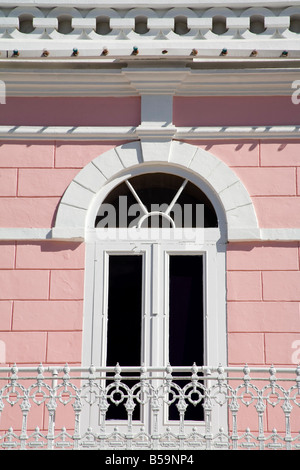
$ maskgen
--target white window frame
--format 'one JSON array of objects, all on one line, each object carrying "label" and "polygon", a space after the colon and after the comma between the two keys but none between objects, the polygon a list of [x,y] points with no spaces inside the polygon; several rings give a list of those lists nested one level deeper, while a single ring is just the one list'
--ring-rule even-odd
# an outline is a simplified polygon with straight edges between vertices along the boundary
[{"label": "white window frame", "polygon": [[[89,229],[87,233],[86,256],[86,283],[83,364],[87,365],[105,366],[107,311],[107,302],[108,256],[116,254],[143,253],[144,260],[143,267],[144,280],[149,274],[149,267],[152,263],[151,252],[153,246],[160,252],[159,261],[165,267],[160,271],[161,275],[157,280],[157,284],[163,287],[163,293],[168,291],[167,267],[170,254],[202,254],[204,262],[204,342],[205,346],[204,357],[204,365],[226,364],[226,307],[225,266],[226,246],[220,228],[210,228],[202,229],[204,237],[201,243],[194,241],[162,241],[153,245],[155,239],[145,241],[130,239],[132,241],[104,241],[101,235],[103,229]],[[160,352],[144,343],[145,350],[143,359],[146,365],[165,367],[168,362],[168,341],[165,333]],[[154,314],[150,311],[149,298],[143,293],[143,300],[146,314],[143,323],[143,341],[149,337],[149,313]],[[153,296],[158,295],[159,309],[168,312],[167,296],[163,297],[154,291]],[[214,421],[220,425],[226,426],[226,410],[218,410],[219,417]],[[161,430],[176,423],[167,421],[166,407],[160,421]],[[167,329],[168,319],[165,314],[159,317],[160,330]],[[118,178],[114,183],[108,185],[102,195],[102,201],[114,186],[121,182]],[[191,422],[187,424],[188,428],[204,426],[204,422]],[[110,426],[125,427],[125,423],[111,421]],[[135,427],[147,424],[142,415],[142,420],[134,423]],[[159,358],[155,357],[155,351],[159,353]],[[98,423],[93,421],[93,429]],[[128,176],[124,174],[123,181]],[[149,278],[144,284],[149,284]]]},{"label": "white window frame", "polygon": [[[227,231],[227,226],[224,211],[219,199],[210,186],[202,179],[188,170],[167,164],[145,164],[120,173],[110,179],[93,198],[93,202],[89,207],[87,215],[87,227],[85,231],[86,249],[85,303],[84,310],[83,345],[83,365],[88,366],[92,364],[98,366],[99,355],[97,343],[103,322],[97,314],[99,303],[95,298],[96,289],[103,299],[103,281],[100,288],[97,283],[101,282],[96,275],[98,265],[103,267],[103,258],[97,256],[97,249],[111,250],[125,253],[128,247],[124,249],[120,240],[110,242],[103,240],[100,229],[94,228],[95,219],[100,206],[110,192],[118,185],[134,176],[144,173],[168,173],[175,174],[189,180],[203,191],[210,200],[216,210],[219,226],[218,228],[203,228],[201,247],[192,242],[190,249],[195,252],[200,250],[204,254],[206,261],[206,268],[207,286],[211,286],[205,292],[207,307],[205,318],[206,356],[207,366],[227,365],[226,300],[226,272],[225,267]],[[226,408],[218,407],[216,419],[212,418],[212,429],[217,433],[220,427],[227,427],[227,412]],[[107,426],[116,426],[121,430],[127,426],[121,421],[111,421]],[[167,423],[165,410],[160,420],[160,430],[166,429]],[[95,430],[99,424],[94,415],[90,417],[89,424]],[[196,425],[197,429],[204,428],[204,422],[196,423],[192,421],[187,426],[188,428]],[[186,250],[186,246],[179,241],[173,248]],[[141,241],[133,241],[130,250],[139,249],[136,244]],[[134,426],[148,425],[144,422],[135,422]],[[102,280],[107,274],[102,271]],[[103,342],[100,347],[106,347]],[[172,427],[172,422],[167,425]],[[103,352],[101,358],[105,357]]]},{"label": "white window frame", "polygon": [[[157,242],[160,252],[162,262],[167,267],[170,254],[202,255],[204,262],[204,294],[205,300],[204,311],[210,313],[206,315],[205,335],[207,339],[207,344],[204,362],[208,365],[214,365],[220,362],[224,363],[224,338],[219,333],[217,344],[212,345],[210,338],[216,338],[215,333],[227,327],[224,323],[224,314],[226,297],[224,276],[225,270],[225,249],[217,250],[216,238],[218,229],[207,229],[211,234],[211,239],[202,244],[188,242],[184,243],[170,242]],[[100,229],[95,229],[95,239],[87,244],[86,251],[86,256],[93,268],[87,269],[86,278],[86,289],[90,294],[85,297],[85,310],[86,320],[92,320],[84,326],[92,333],[89,338],[85,337],[88,342],[89,348],[85,342],[85,351],[90,353],[86,355],[86,365],[91,364],[104,367],[104,360],[105,356],[94,337],[98,332],[106,329],[106,325],[101,323],[96,311],[104,313],[107,309],[108,255],[142,253],[146,260],[143,264],[144,276],[149,276],[149,268],[145,271],[146,265],[151,265],[151,245],[156,244],[154,240],[145,242],[140,240],[109,242],[98,241],[97,233]],[[164,291],[168,291],[167,278],[158,277],[157,284],[164,287]],[[166,298],[157,301],[164,302],[160,308],[166,312],[168,308]],[[169,358],[164,353],[164,361],[166,366]],[[145,310],[149,312],[149,305],[145,305]],[[167,277],[167,270],[165,266],[164,273]]]},{"label": "white window frame", "polygon": [[[89,273],[91,281],[90,285],[97,286],[91,295],[87,296],[85,304],[85,315],[92,321],[89,327],[90,334],[88,347],[86,337],[85,346],[90,352],[90,356],[86,363],[105,368],[106,360],[106,354],[108,271],[108,264],[109,256],[130,254],[133,256],[138,254],[143,256],[143,281],[146,285],[146,293],[143,289],[142,338],[142,362],[147,366],[165,367],[168,363],[168,298],[166,294],[169,285],[168,272],[169,257],[173,254],[203,255],[204,283],[203,289],[204,299],[204,365],[224,363],[226,346],[225,299],[225,287],[224,283],[225,269],[225,250],[218,251],[217,247],[218,229],[206,229],[207,234],[206,239],[210,235],[205,244],[168,242],[154,243],[154,241],[143,242],[139,241],[104,243],[98,239],[96,232],[103,229],[95,229],[95,235],[94,242],[90,241],[87,247],[87,255],[93,262],[94,269]],[[161,265],[156,281],[161,288],[160,292],[150,292],[149,288],[152,265],[152,252],[153,246],[159,253],[156,259]],[[167,418],[167,409],[165,409],[160,423],[163,429],[176,424],[176,422],[169,422]],[[156,348],[148,342],[151,334],[160,338],[159,343],[160,347]],[[186,427],[191,428],[196,425],[204,427],[204,423],[194,422],[187,422]],[[111,421],[110,426],[125,427],[125,423],[118,421]],[[216,420],[220,427],[220,419],[224,423],[225,416],[222,409],[217,411],[222,415]],[[143,416],[141,421],[134,422],[134,426],[146,425]],[[151,306],[151,295],[155,297],[157,306]],[[150,322],[153,322],[151,327],[158,330],[150,332]],[[98,425],[93,422],[93,428]],[[123,364],[123,366],[130,366],[130,364]]]}]

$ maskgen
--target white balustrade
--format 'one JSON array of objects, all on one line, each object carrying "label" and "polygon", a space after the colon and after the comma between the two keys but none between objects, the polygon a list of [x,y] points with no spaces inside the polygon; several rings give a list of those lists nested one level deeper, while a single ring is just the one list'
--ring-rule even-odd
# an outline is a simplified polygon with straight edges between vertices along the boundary
[{"label": "white balustrade", "polygon": [[[260,368],[196,367],[153,368],[137,367],[84,368],[76,367],[20,367],[16,366],[0,368],[0,449],[130,449],[134,450],[149,449],[188,450],[207,449],[300,449],[300,367],[290,368]],[[202,417],[197,421],[186,420],[186,415],[189,408],[202,410]],[[108,417],[109,410],[117,405],[117,410],[123,410],[125,418],[112,421]],[[175,420],[161,420],[162,413],[172,406],[177,414]],[[142,422],[134,416],[135,409],[147,407],[148,418]],[[221,428],[216,411],[221,407],[225,410],[227,425]],[[96,426],[92,427],[87,416],[96,416]]]},{"label": "white balustrade", "polygon": [[[260,48],[261,56],[267,56],[272,46],[266,45],[265,40],[273,41],[273,48],[277,54],[283,51],[282,46],[297,56],[300,25],[300,6],[274,9],[269,1],[266,8],[241,6],[228,8],[199,8],[179,7],[162,9],[158,7],[148,8],[133,8],[126,3],[122,9],[113,7],[91,8],[84,9],[77,7],[76,2],[70,2],[70,8],[57,6],[53,2],[53,8],[44,8],[40,6],[23,6],[0,9],[0,36],[3,44],[2,57],[4,50],[9,50],[9,43],[13,43],[12,48],[23,49],[23,57],[27,57],[30,51],[39,52],[39,43],[52,47],[51,56],[63,51],[67,56],[66,42],[80,42],[81,54],[77,56],[97,55],[90,43],[104,40],[109,56],[122,55],[129,55],[132,50],[132,43],[128,49],[120,49],[120,42],[135,41],[140,50],[140,55],[149,55],[148,47],[160,40],[166,42],[165,47],[175,55],[186,54],[192,48],[203,47],[202,54],[215,56],[224,47],[235,56],[243,51],[247,58],[253,49]],[[152,54],[161,54],[161,43],[157,52]]]}]

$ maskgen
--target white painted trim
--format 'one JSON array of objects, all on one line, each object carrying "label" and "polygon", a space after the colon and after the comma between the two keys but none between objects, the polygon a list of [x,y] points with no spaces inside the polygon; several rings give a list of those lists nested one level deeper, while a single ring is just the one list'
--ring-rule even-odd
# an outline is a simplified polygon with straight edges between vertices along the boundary
[{"label": "white painted trim", "polygon": [[[95,40],[87,41],[75,38],[72,42],[63,38],[60,42],[56,39],[36,39],[24,41],[25,34],[21,33],[22,37],[7,39],[1,37],[0,49],[1,55],[0,60],[8,64],[12,58],[14,49],[19,50],[19,58],[13,58],[14,62],[23,60],[27,64],[32,60],[40,64],[53,62],[53,59],[63,59],[64,66],[73,56],[74,42],[78,53],[73,62],[80,63],[85,59],[94,59],[104,61],[102,54],[104,48],[102,44],[105,43],[110,55],[106,56],[108,61],[113,58],[117,62],[120,58],[123,62],[134,63],[142,58],[159,60],[163,59],[165,63],[177,59],[185,60],[187,64],[193,61],[192,50],[199,46],[197,39],[188,39],[184,42],[180,36],[178,40],[145,40],[139,40],[138,59],[132,54],[137,42],[130,39],[118,42],[117,39],[101,40],[101,45]],[[215,38],[207,41],[204,48],[198,54],[199,58],[207,60],[212,58],[217,59],[220,66],[233,59],[239,58],[246,62],[255,63],[255,59],[249,59],[252,50],[258,50],[260,59],[277,61],[277,65],[287,59],[281,58],[281,54],[286,49],[289,53],[288,59],[298,62],[300,57],[298,38],[291,38],[273,39],[269,36],[263,40],[255,38],[249,39],[220,39],[217,35]],[[225,57],[220,55],[225,43],[228,51]],[[45,50],[49,51],[49,58],[41,56]]]},{"label": "white painted trim", "polygon": [[[107,308],[108,278],[108,256],[116,254],[129,254],[133,256],[138,254],[143,256],[143,300],[141,333],[142,337],[142,359],[146,367],[165,367],[168,362],[168,345],[169,305],[166,293],[169,291],[167,262],[170,254],[199,254],[203,255],[204,273],[203,284],[204,306],[203,331],[205,350],[204,364],[227,364],[226,317],[226,268],[226,248],[224,244],[213,242],[201,244],[195,243],[175,243],[161,242],[157,240],[103,243],[98,240],[96,234],[97,229],[91,229],[86,251],[84,324],[83,335],[83,366],[91,364],[98,366],[106,366],[108,309]],[[213,423],[216,427],[213,432],[217,432],[220,425],[226,426],[226,408],[213,411]],[[159,418],[159,428],[161,432],[167,426],[178,426],[178,422],[169,422],[163,408]],[[147,406],[142,416],[142,422],[133,422],[134,426],[151,425],[147,418]],[[100,425],[96,414],[89,417],[89,425],[96,429]],[[112,422],[106,425],[122,427],[125,422]],[[205,422],[197,422],[197,427],[204,430]],[[185,423],[186,428],[196,426],[195,422]]]},{"label": "white painted trim", "polygon": [[263,227],[260,231],[260,239],[264,241],[300,241],[300,228],[267,228],[263,229]]},{"label": "white painted trim", "polygon": [[136,132],[136,127],[124,126],[96,127],[98,126],[81,126],[77,127],[71,126],[14,126],[5,125],[0,127],[0,138],[8,140],[20,140],[24,139],[37,140],[47,140],[51,139],[60,140],[126,140],[135,140],[138,138]]},{"label": "white painted trim", "polygon": [[26,240],[30,241],[39,240],[48,240],[53,238],[53,233],[51,228],[12,228],[0,227],[0,241],[11,241]]},{"label": "white painted trim", "polygon": [[53,139],[64,141],[76,141],[80,140],[93,141],[135,141],[140,138],[147,137],[154,139],[168,138],[169,139],[174,138],[182,140],[192,140],[243,139],[300,139],[300,125],[274,126],[216,126],[194,127],[177,127],[173,125],[169,125],[165,127],[153,126],[118,126],[102,127],[92,126],[88,127],[84,126],[73,127],[69,126],[0,126],[0,140],[29,140],[40,141]]},{"label": "white painted trim", "polygon": [[[90,240],[89,230],[85,230],[84,226],[81,228],[67,227],[61,228],[57,227],[51,228],[12,228],[0,227],[0,241],[39,241],[48,240],[82,242]],[[244,229],[235,229],[229,230],[227,239],[228,243],[233,242],[241,242],[248,241],[252,242],[259,241],[270,241],[289,242],[300,241],[300,228],[262,228],[256,230]]]},{"label": "white painted trim", "polygon": [[[133,8],[133,3],[128,1],[116,0],[105,1],[101,0],[92,1],[90,0],[81,0],[77,1],[61,0],[59,4],[62,7],[76,6],[78,8],[94,8],[98,7],[105,8]],[[171,1],[167,0],[163,1],[159,0],[135,0],[134,7],[153,8],[158,9],[178,7],[187,8],[199,8],[199,0],[189,0],[188,2],[183,0],[175,0]],[[257,6],[278,7],[286,7],[287,2],[283,0],[251,0],[231,0],[226,3],[226,7],[235,8],[241,8]],[[224,0],[201,0],[201,8],[214,7],[224,7]],[[40,7],[55,7],[58,3],[50,0],[35,0],[34,5]],[[4,7],[16,6],[16,0],[2,0],[0,4]],[[17,5],[25,7],[32,7],[32,0],[18,0]],[[291,6],[299,6],[300,4],[299,0],[289,0],[288,5]]]},{"label": "white painted trim", "polygon": [[282,126],[226,126],[196,127],[178,127],[176,131],[175,137],[179,139],[189,140],[208,139],[264,139],[274,139],[278,138],[283,139],[300,139],[300,126],[296,125],[284,125]]},{"label": "white painted trim", "polygon": [[[13,58],[14,62],[24,60],[28,63],[31,60],[47,63],[51,63],[53,59],[63,59],[64,63],[73,57],[74,42],[78,53],[76,57],[76,64],[81,63],[83,59],[103,59],[102,53],[104,47],[94,40],[84,41],[75,38],[72,43],[64,38],[59,42],[55,35],[55,39],[33,39],[32,42],[24,40],[25,33],[17,37],[18,30],[16,30],[14,39],[1,38],[0,48],[1,56],[1,62],[9,63],[16,48],[19,52],[19,58]],[[247,62],[252,51],[257,49],[260,59],[271,59],[282,63],[281,53],[285,50],[289,51],[289,58],[295,60],[300,58],[297,38],[271,39],[270,36],[261,41],[256,38],[248,39],[220,39],[216,36],[207,42],[204,49],[197,53],[200,59],[217,58],[220,65],[231,59],[240,58]],[[192,61],[192,51],[199,45],[196,39],[188,39],[184,42],[180,36],[178,40],[172,39],[166,45],[166,40],[138,40],[139,50],[139,56],[136,60],[132,54],[136,46],[137,40],[117,41],[116,39],[104,41],[109,51],[107,59],[121,59],[130,63],[142,59],[162,59],[166,62],[176,59],[185,59],[187,63]],[[226,57],[219,56],[224,46],[224,40],[228,48]],[[42,55],[46,49],[49,53],[49,58]],[[272,43],[272,48],[268,42]]]},{"label": "white painted trim", "polygon": [[258,241],[263,241],[267,242],[270,241],[289,242],[300,241],[300,228],[294,227],[296,228],[261,228],[257,230],[253,230],[233,229],[228,231],[228,242],[239,242],[249,241],[253,242]]},{"label": "white painted trim", "polygon": [[[139,60],[128,60],[128,67],[121,67],[115,59],[101,56],[85,58],[80,57],[80,65],[89,65],[88,71],[78,68],[79,57],[65,59],[53,58],[51,54],[45,59],[22,59],[22,56],[14,59],[0,57],[0,63],[4,65],[0,70],[0,79],[6,83],[7,96],[51,96],[89,97],[98,96],[136,96],[147,93],[157,94],[161,93],[185,96],[291,96],[293,92],[292,85],[299,77],[299,66],[300,59],[281,58],[277,60],[262,58],[234,58],[226,56],[225,58],[202,57],[180,61],[177,68],[162,61],[163,68],[158,67],[158,62],[145,63]],[[47,67],[51,66],[51,73]]]}]

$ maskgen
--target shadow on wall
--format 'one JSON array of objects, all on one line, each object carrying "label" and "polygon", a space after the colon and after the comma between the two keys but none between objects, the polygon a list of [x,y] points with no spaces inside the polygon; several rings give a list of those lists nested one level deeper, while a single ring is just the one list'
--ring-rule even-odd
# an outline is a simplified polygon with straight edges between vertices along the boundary
[{"label": "shadow on wall", "polygon": [[[208,151],[212,149],[215,146],[219,144],[221,145],[224,144],[228,143],[228,141],[219,141],[215,142],[215,141],[212,143],[207,143],[205,147],[203,148]],[[234,149],[234,151],[238,151],[242,150],[246,143],[248,146],[249,142],[247,140],[246,142],[242,142],[238,143]],[[247,148],[248,151],[252,151],[256,149],[258,147],[259,143],[257,142],[251,143],[251,141],[250,140],[251,145]]]}]

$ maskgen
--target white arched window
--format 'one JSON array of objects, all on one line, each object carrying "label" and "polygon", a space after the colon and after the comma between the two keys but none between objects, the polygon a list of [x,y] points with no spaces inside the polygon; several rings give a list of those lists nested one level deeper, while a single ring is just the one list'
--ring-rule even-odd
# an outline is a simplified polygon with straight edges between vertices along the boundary
[{"label": "white arched window", "polygon": [[[83,366],[113,367],[118,363],[122,366],[143,366],[147,368],[164,368],[170,363],[172,367],[182,366],[226,364],[226,284],[225,261],[228,230],[244,230],[243,220],[253,232],[257,227],[255,215],[251,201],[239,180],[229,168],[210,154],[190,145],[173,142],[170,147],[163,145],[160,153],[156,146],[149,154],[156,152],[154,161],[140,143],[127,144],[98,157],[80,172],[65,193],[58,212],[55,230],[62,230],[64,223],[67,234],[83,226],[86,245],[86,265],[83,352]],[[179,409],[175,407],[161,407],[158,419],[159,430],[178,425]],[[144,426],[151,435],[153,423],[148,405],[135,407],[132,426]],[[110,406],[106,414],[108,425],[126,428],[126,418],[117,407]],[[186,426],[204,426],[203,410],[199,414],[185,410]],[[100,425],[100,416],[91,412],[88,423],[95,429]],[[216,422],[219,428],[226,419],[226,409],[222,410]]]},{"label": "white arched window", "polygon": [[[96,215],[94,236],[96,268],[95,283],[98,287],[93,296],[97,305],[94,309],[98,312],[102,309],[104,321],[100,328],[101,338],[91,359],[93,363],[110,366],[119,363],[125,365],[161,365],[169,363],[175,366],[202,365],[208,361],[208,354],[205,334],[206,328],[206,312],[209,307],[207,275],[212,275],[208,266],[209,246],[215,251],[216,244],[220,237],[217,215],[207,196],[195,185],[185,178],[174,174],[153,171],[126,178],[105,196]],[[212,280],[211,287],[217,284]]]},{"label": "white arched window", "polygon": [[[87,351],[91,354],[88,362],[105,367],[119,365],[126,366],[164,367],[169,363],[173,367],[184,366],[192,368],[193,364],[200,366],[215,362],[222,357],[222,363],[226,361],[224,346],[226,332],[225,321],[225,246],[221,241],[221,235],[217,215],[211,202],[204,192],[181,172],[165,172],[153,166],[141,174],[140,167],[123,176],[111,190],[103,190],[103,196],[95,217],[94,230],[89,231],[88,255],[91,259],[88,285],[93,285],[94,292],[86,299],[85,315],[89,316],[93,326],[88,328],[89,334]],[[126,418],[126,409],[110,406],[106,417],[115,424]],[[192,423],[203,420],[203,407],[190,407],[184,418]],[[161,425],[178,421],[179,415],[175,406],[169,407],[160,420]],[[145,410],[139,409],[142,416],[136,422],[145,424]],[[222,343],[218,337],[219,323],[223,334]]]}]

